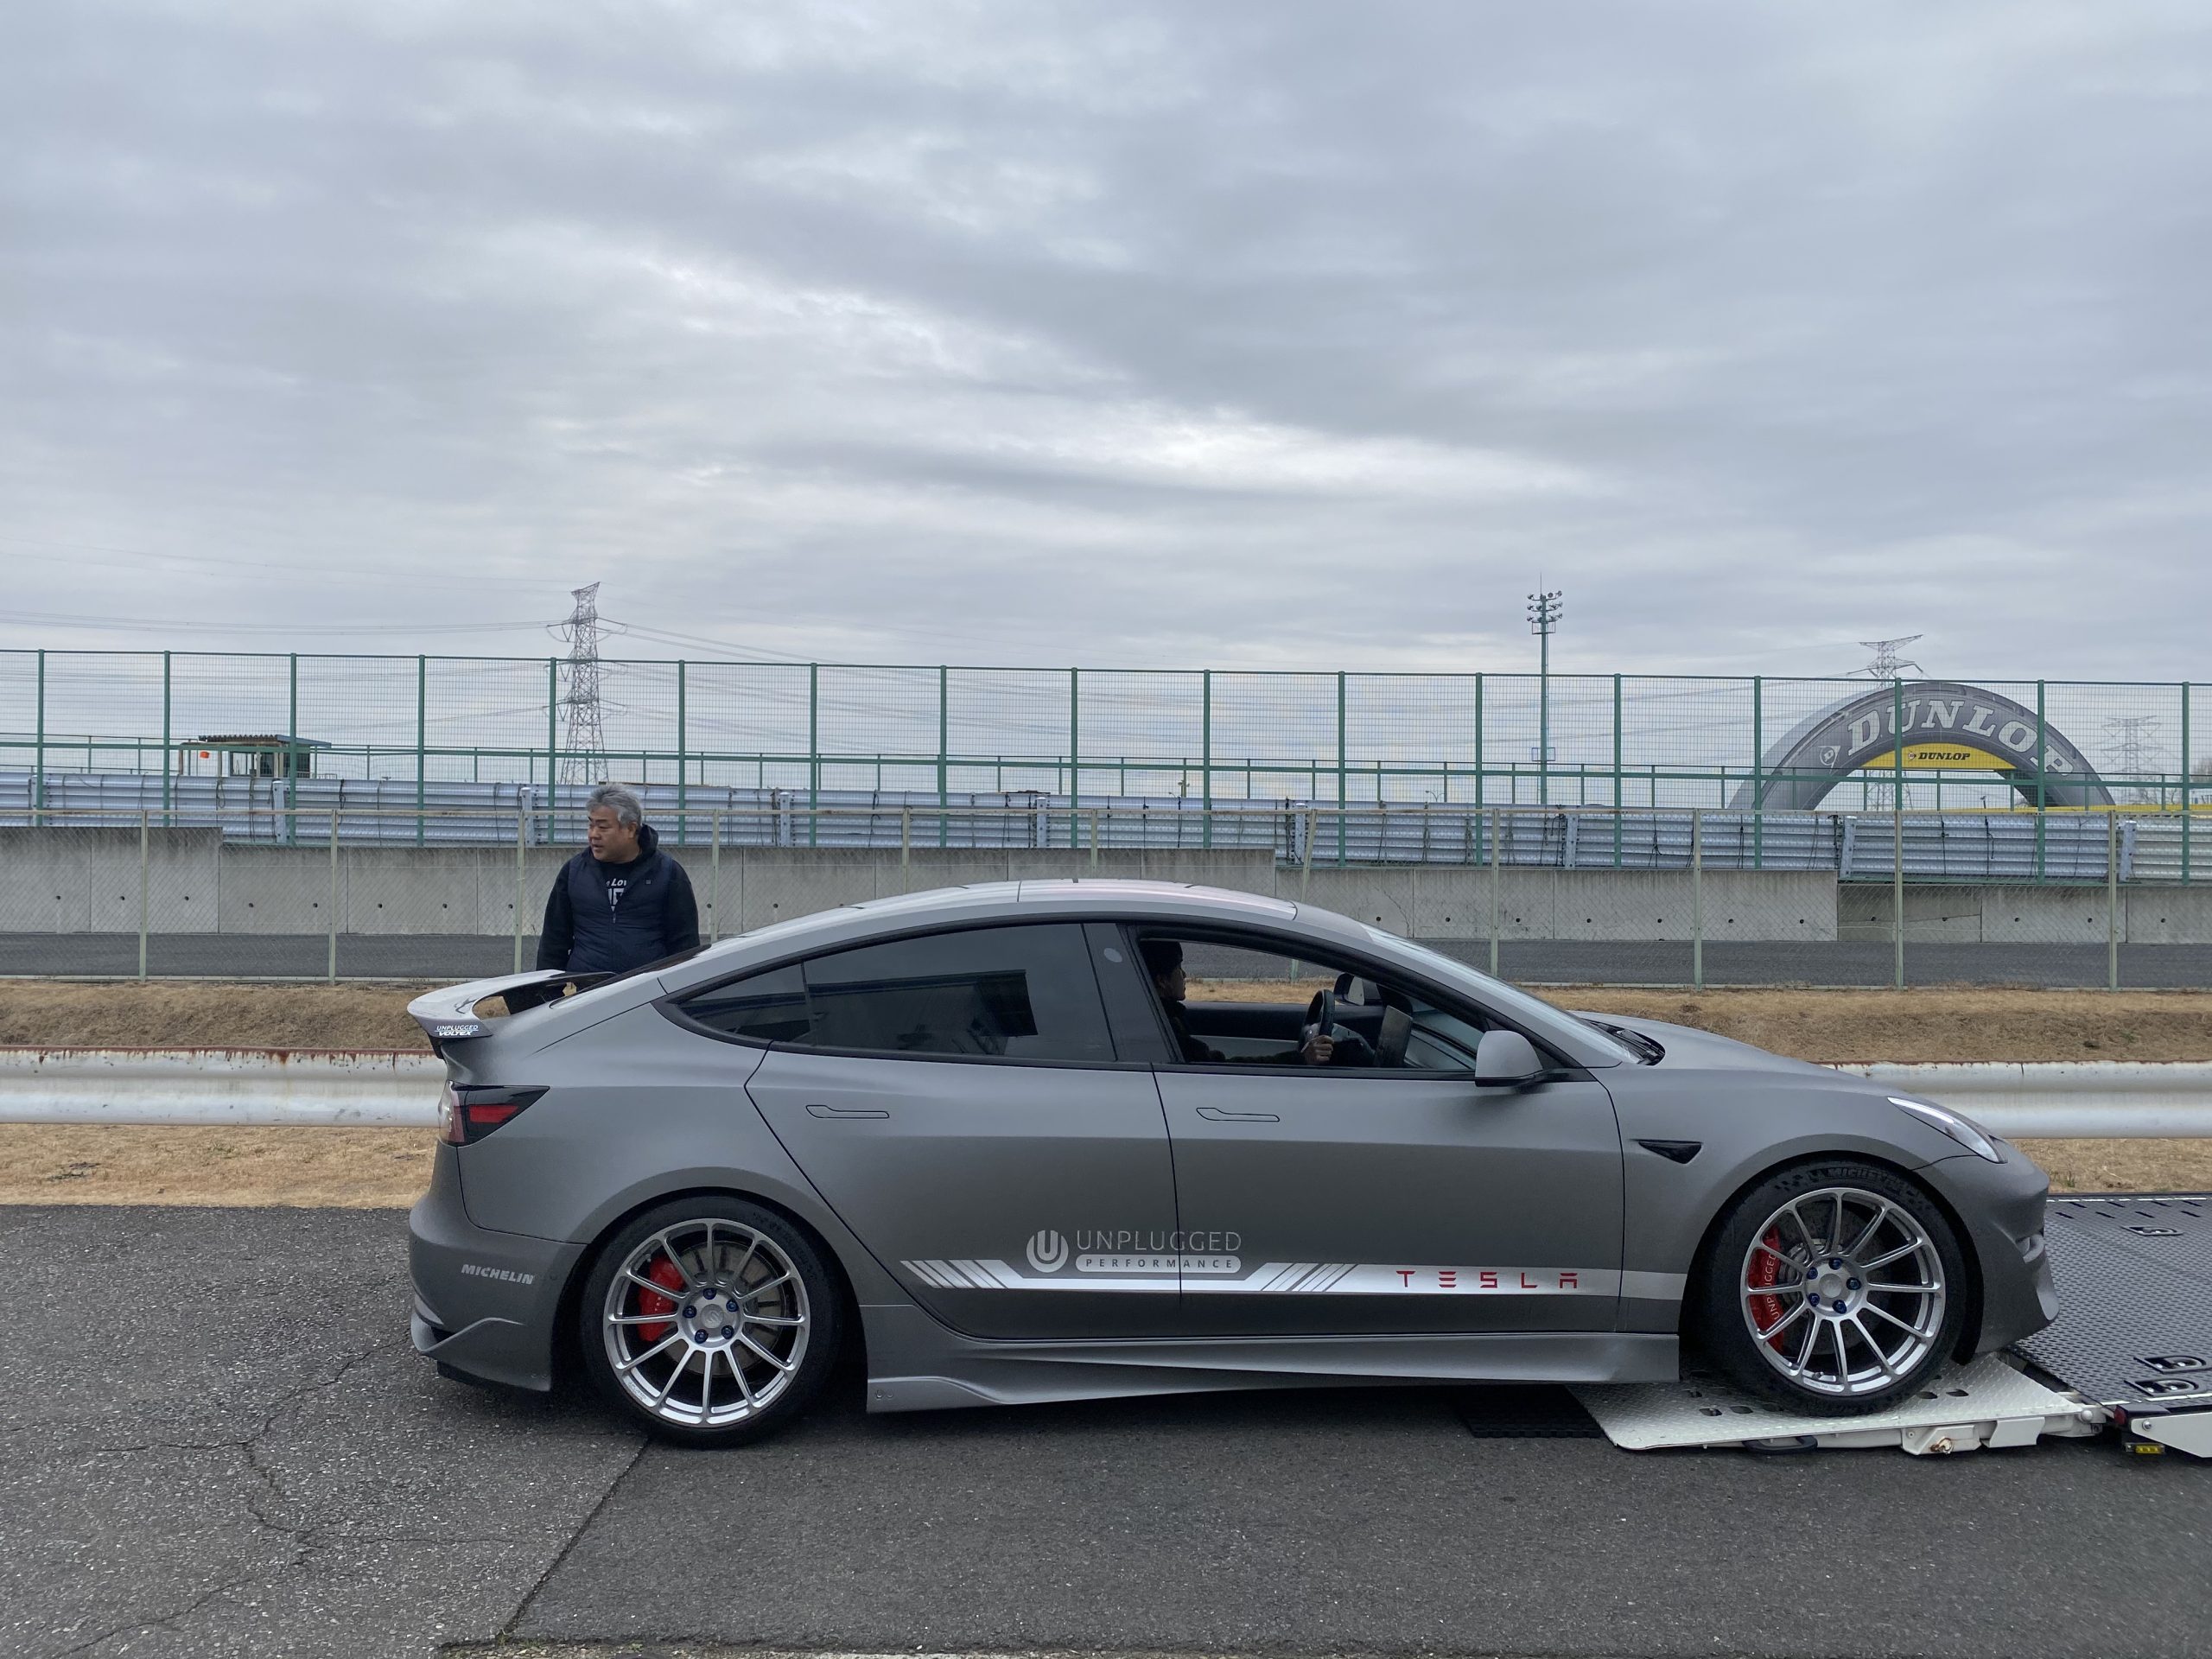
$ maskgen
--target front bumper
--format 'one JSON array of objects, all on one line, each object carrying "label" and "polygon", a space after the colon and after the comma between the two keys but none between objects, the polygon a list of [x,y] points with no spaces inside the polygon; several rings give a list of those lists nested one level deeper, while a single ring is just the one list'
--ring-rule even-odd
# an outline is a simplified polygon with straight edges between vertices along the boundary
[{"label": "front bumper", "polygon": [[1934,1183],[1963,1223],[1980,1271],[1980,1318],[1971,1354],[1975,1357],[2003,1349],[2051,1323],[2060,1309],[2044,1235],[2049,1183],[2045,1173],[2007,1142],[1998,1142],[2005,1160],[1996,1165],[1969,1153],[1937,1160],[1920,1173]]},{"label": "front bumper", "polygon": [[438,1147],[430,1187],[410,1214],[410,1268],[415,1299],[409,1325],[416,1351],[467,1377],[544,1392],[552,1385],[554,1343],[563,1291],[582,1249],[579,1245],[484,1230],[469,1221],[463,1207],[454,1149],[442,1145]]}]

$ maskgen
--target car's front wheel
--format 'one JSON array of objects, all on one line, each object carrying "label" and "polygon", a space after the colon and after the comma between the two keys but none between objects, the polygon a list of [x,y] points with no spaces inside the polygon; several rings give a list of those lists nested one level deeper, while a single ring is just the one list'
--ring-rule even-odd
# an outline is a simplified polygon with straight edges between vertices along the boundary
[{"label": "car's front wheel", "polygon": [[1708,1357],[1741,1386],[1801,1410],[1827,1414],[1862,1414],[1884,1409],[1916,1390],[1957,1347],[1967,1301],[1963,1257],[1951,1225],[1926,1192],[1893,1171],[1855,1160],[1804,1164],[1777,1173],[1745,1194],[1719,1218],[1702,1260],[1698,1300],[1700,1334]]},{"label": "car's front wheel", "polygon": [[583,1362],[602,1390],[662,1438],[697,1446],[733,1444],[771,1433],[802,1411],[821,1386],[835,1358],[839,1303],[829,1268],[811,1240],[781,1214],[739,1198],[710,1196],[672,1201],[635,1217],[607,1241],[587,1281],[580,1301]]}]

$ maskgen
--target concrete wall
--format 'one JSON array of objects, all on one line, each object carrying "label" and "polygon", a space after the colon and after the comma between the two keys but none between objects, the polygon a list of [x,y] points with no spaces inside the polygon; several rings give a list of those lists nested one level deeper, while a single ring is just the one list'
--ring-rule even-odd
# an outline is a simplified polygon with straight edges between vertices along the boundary
[{"label": "concrete wall", "polygon": [[[1491,874],[1486,868],[1436,866],[1278,868],[1268,851],[1122,851],[1100,854],[1030,849],[989,851],[929,848],[911,852],[784,849],[690,849],[680,853],[700,897],[702,930],[725,935],[842,903],[944,885],[1075,874],[1193,881],[1300,899],[1414,938],[1486,938],[1491,926]],[[535,933],[548,891],[571,849],[528,849],[518,865],[512,848],[340,847],[334,867],[327,848],[226,844],[215,830],[154,830],[146,845],[147,923],[156,934],[317,935],[336,927],[343,934],[512,936],[519,901],[524,933]],[[140,846],[137,830],[0,830],[0,933],[136,933],[140,921]],[[1557,940],[1684,940],[1693,937],[1692,884],[1687,872],[1508,869],[1501,874],[1497,906],[1501,938]],[[1887,884],[1837,884],[1832,873],[1713,871],[1703,879],[1704,935],[1708,940],[1887,940],[1892,894]],[[1906,938],[1919,943],[2101,944],[2107,936],[2103,886],[1910,886],[1906,888]],[[2120,938],[2135,944],[2212,943],[2212,887],[2145,886],[2120,889]]]},{"label": "concrete wall", "polygon": [[[2107,888],[2100,885],[1906,887],[1905,936],[1908,942],[2102,944],[2107,938]],[[2120,942],[2133,944],[2199,944],[2212,942],[2212,885],[2121,887],[2118,921]],[[1887,940],[1892,936],[1893,893],[1887,884],[1846,884],[1839,889],[1837,937],[1848,940]]]},{"label": "concrete wall", "polygon": [[[1500,938],[1614,941],[1688,940],[1694,935],[1693,881],[1686,872],[1516,870],[1501,872],[1497,906]],[[1487,869],[1429,866],[1313,870],[1303,890],[1314,904],[1409,937],[1447,940],[1487,938],[1491,929],[1491,874]],[[1703,926],[1707,939],[1832,941],[1836,936],[1836,883],[1832,872],[1708,872],[1702,882]],[[1301,872],[1279,870],[1271,890],[1288,899],[1300,896]]]}]

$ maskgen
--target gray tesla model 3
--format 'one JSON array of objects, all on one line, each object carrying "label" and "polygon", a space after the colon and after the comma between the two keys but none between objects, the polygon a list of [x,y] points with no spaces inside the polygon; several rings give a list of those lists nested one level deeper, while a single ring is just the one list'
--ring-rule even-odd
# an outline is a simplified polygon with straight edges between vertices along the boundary
[{"label": "gray tesla model 3", "polygon": [[411,1216],[414,1344],[450,1374],[542,1390],[572,1364],[656,1433],[697,1444],[758,1437],[804,1410],[843,1347],[859,1344],[876,1411],[1364,1380],[1637,1382],[1674,1378],[1685,1341],[1746,1386],[1796,1407],[1854,1414],[1896,1402],[1948,1361],[1998,1349],[2050,1322],[2057,1309],[2042,1237],[2045,1176],[2018,1151],[1939,1105],[1683,1027],[1568,1014],[1433,951],[1341,916],[1265,897],[1159,882],[1042,880],[920,893],[789,920],[614,979],[534,973],[453,987],[410,1005],[449,1068],[434,1179]]}]

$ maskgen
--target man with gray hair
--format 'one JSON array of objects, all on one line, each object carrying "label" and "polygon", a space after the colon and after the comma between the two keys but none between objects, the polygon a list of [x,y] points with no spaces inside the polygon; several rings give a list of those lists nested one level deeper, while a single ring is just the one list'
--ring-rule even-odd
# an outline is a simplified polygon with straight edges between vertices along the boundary
[{"label": "man with gray hair", "polygon": [[536,965],[579,973],[626,971],[696,947],[700,944],[696,903],[687,874],[679,861],[658,849],[657,832],[643,822],[641,804],[632,791],[613,784],[601,784],[587,798],[587,848],[564,864],[546,904]]}]

